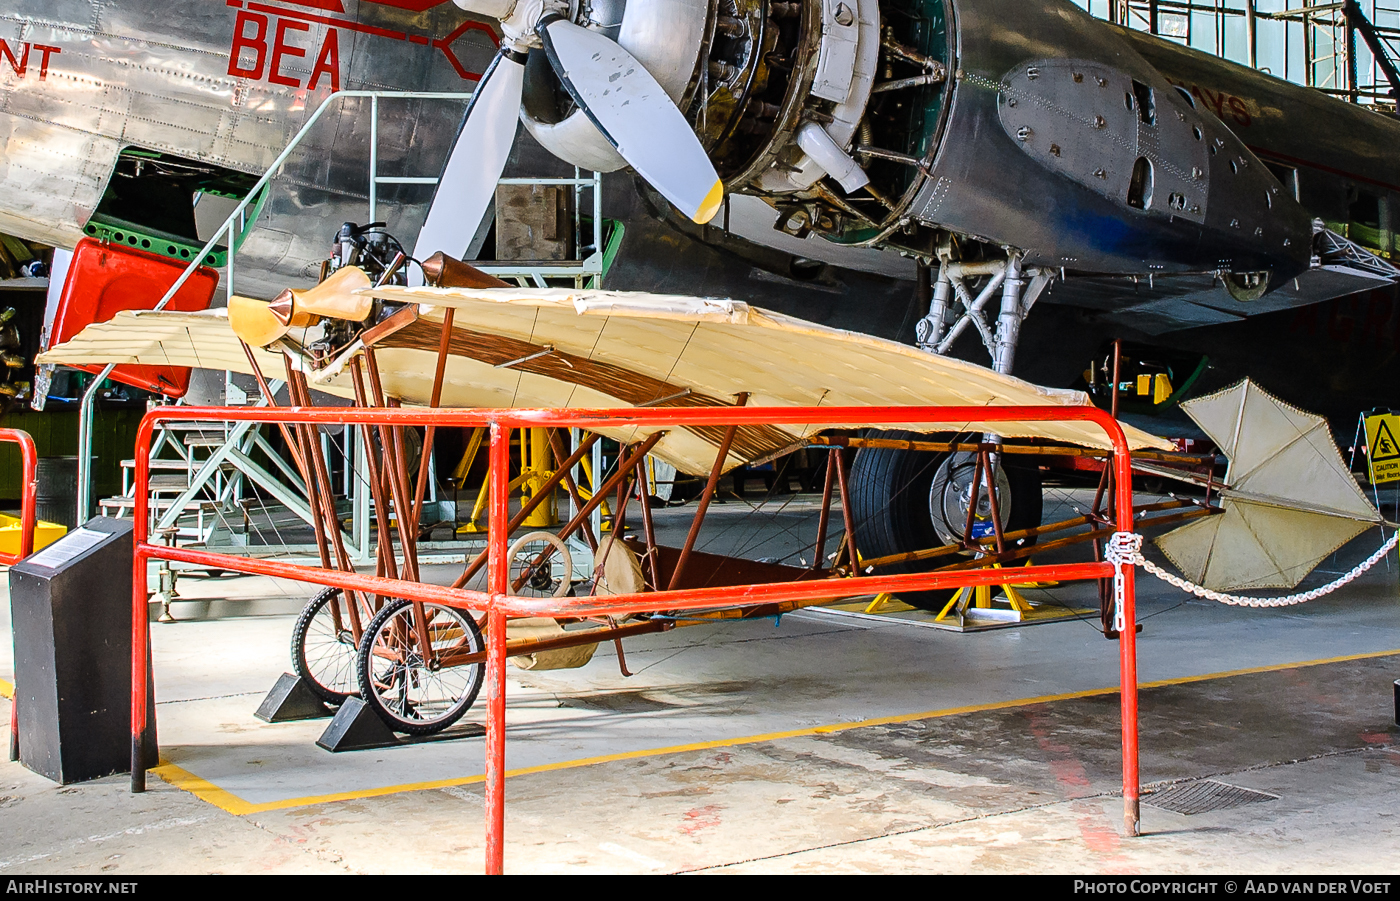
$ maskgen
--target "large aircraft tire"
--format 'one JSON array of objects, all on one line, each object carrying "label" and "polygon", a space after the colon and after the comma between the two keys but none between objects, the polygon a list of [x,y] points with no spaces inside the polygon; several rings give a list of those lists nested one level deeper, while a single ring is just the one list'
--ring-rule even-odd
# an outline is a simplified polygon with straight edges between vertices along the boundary
[{"label": "large aircraft tire", "polygon": [[[961,533],[965,519],[950,527],[949,520],[958,518],[951,509],[941,522],[935,522],[933,495],[937,487],[941,496],[949,490],[950,472],[956,489],[956,478],[970,479],[965,457],[945,453],[879,448],[861,448],[852,465],[850,490],[858,547],[863,560],[935,547],[947,543]],[[1002,510],[1005,530],[1011,531],[1039,525],[1042,513],[1041,478],[1038,468],[1007,458],[998,471],[999,497],[1008,497],[1010,510]],[[956,589],[902,593],[900,599],[913,606],[933,610],[942,609]],[[938,561],[893,564],[880,568],[882,573],[920,573],[948,560]],[[951,436],[932,436],[899,430],[874,433],[869,436],[902,440],[948,440]]]}]

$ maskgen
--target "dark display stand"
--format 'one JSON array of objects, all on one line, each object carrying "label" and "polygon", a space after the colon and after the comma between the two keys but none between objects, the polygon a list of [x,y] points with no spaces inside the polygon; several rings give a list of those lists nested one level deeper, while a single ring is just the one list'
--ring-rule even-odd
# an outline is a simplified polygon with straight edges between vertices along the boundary
[{"label": "dark display stand", "polygon": [[[98,516],[10,569],[10,592],[15,652],[16,693],[20,763],[62,785],[130,771],[131,739],[132,523]],[[147,721],[147,766],[158,765],[153,683],[148,676]]]}]

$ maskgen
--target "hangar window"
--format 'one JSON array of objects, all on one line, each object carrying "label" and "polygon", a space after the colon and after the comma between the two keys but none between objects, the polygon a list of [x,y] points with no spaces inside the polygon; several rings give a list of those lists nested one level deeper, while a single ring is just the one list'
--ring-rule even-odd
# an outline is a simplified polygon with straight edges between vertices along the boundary
[{"label": "hangar window", "polygon": [[1155,124],[1155,106],[1152,87],[1134,80],[1132,86],[1140,121],[1144,124],[1150,125]]},{"label": "hangar window", "polygon": [[1135,162],[1129,187],[1127,201],[1129,206],[1139,209],[1148,209],[1151,204],[1153,188],[1153,168],[1150,160],[1145,157],[1139,157]]}]

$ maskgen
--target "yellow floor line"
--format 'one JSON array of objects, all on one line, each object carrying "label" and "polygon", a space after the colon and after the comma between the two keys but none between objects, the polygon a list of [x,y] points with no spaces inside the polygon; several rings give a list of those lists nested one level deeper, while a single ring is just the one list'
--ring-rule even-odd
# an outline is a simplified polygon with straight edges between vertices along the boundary
[{"label": "yellow floor line", "polygon": [[[506,771],[507,778],[633,759],[730,747],[886,725],[1116,694],[1118,686],[948,708],[748,736],[638,750],[553,763]],[[484,782],[484,775],[444,779],[290,799],[259,804],[248,802],[162,758],[161,765],[150,771],[168,783],[234,815],[241,815],[478,783]],[[1253,674],[1399,655],[1400,649],[1264,666],[1140,683],[1140,689],[1165,687]]]},{"label": "yellow floor line", "polygon": [[7,699],[13,697],[14,689],[14,684],[2,678],[0,678],[0,695]]}]

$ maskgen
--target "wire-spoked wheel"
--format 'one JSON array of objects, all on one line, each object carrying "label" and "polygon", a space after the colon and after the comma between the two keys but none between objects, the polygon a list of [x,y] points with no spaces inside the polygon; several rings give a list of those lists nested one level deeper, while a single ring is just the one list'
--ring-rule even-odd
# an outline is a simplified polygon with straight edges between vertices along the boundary
[{"label": "wire-spoked wheel", "polygon": [[329,704],[340,706],[347,697],[358,693],[357,664],[357,647],[342,592],[336,588],[326,588],[313,597],[302,610],[294,627],[291,643],[291,656],[295,673],[303,679],[313,693]]},{"label": "wire-spoked wheel", "polygon": [[522,536],[511,545],[507,553],[508,569],[508,593],[518,596],[535,597],[562,597],[569,591],[573,569],[572,556],[565,542],[553,533],[545,531],[535,531]]},{"label": "wire-spoked wheel", "polygon": [[[385,605],[369,624],[358,648],[358,676],[361,698],[395,731],[416,735],[433,734],[451,726],[471,707],[484,680],[484,662],[456,664],[455,659],[484,651],[483,637],[470,613],[426,602],[421,605],[423,616],[422,631],[411,601],[396,598]],[[428,646],[424,646],[421,635],[427,634]]]}]

